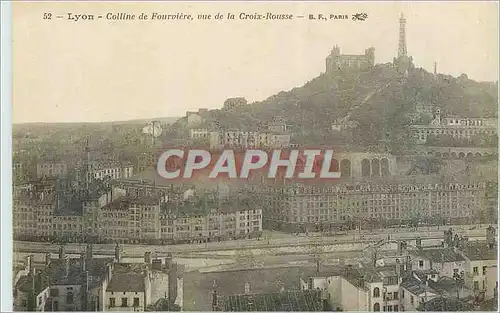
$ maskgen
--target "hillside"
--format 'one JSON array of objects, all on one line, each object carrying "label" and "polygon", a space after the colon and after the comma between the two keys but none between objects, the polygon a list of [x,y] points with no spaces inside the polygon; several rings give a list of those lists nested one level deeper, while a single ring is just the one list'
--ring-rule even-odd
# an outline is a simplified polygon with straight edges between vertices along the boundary
[{"label": "hillside", "polygon": [[[391,64],[379,64],[372,69],[363,71],[353,70],[344,71],[333,76],[322,74],[303,85],[286,92],[281,92],[265,100],[229,110],[223,109],[210,111],[208,125],[218,124],[222,129],[240,129],[257,130],[259,126],[268,122],[275,116],[282,116],[287,120],[294,135],[294,140],[309,143],[335,141],[335,143],[368,147],[379,147],[381,141],[388,142],[392,150],[407,146],[406,132],[410,119],[409,113],[414,109],[417,102],[432,103],[440,107],[444,115],[454,115],[474,117],[489,117],[497,115],[497,84],[475,82],[462,75],[458,78],[444,75],[434,75],[422,69],[413,69],[406,78],[397,74]],[[331,123],[340,118],[357,122],[358,126],[349,134],[330,134]]]}]

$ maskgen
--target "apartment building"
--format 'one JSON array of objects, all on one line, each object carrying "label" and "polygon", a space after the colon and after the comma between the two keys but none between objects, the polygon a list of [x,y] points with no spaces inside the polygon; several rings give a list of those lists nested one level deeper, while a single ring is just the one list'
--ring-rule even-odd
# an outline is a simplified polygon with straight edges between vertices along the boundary
[{"label": "apartment building", "polygon": [[302,290],[319,290],[323,291],[323,297],[333,311],[370,311],[374,312],[383,311],[400,311],[400,293],[399,286],[406,272],[410,270],[409,265],[405,263],[397,264],[376,267],[366,264],[359,264],[359,266],[350,265],[333,268],[327,271],[318,270],[318,272],[308,277],[300,278],[300,285]]},{"label": "apartment building", "polygon": [[97,235],[101,240],[114,241],[139,241],[158,240],[160,237],[160,206],[163,201],[162,197],[154,196],[135,197],[127,196],[120,196],[99,209],[97,224]]},{"label": "apartment building", "polygon": [[43,194],[24,194],[13,198],[13,234],[15,238],[28,239],[26,240],[37,238],[37,240],[43,239],[47,239],[53,235],[52,229],[54,211],[57,205],[57,197],[53,194],[47,195]]},{"label": "apartment building", "polygon": [[333,185],[319,184],[296,184],[292,182],[281,185],[248,185],[248,192],[257,196],[264,208],[263,212],[265,225],[289,231],[303,231],[310,230],[315,231],[334,228],[340,225],[355,222],[356,224],[374,222],[399,223],[414,218],[453,221],[465,221],[476,217],[484,206],[486,186],[485,182],[463,180],[445,181],[426,175],[425,180],[421,177],[398,179],[394,178],[377,184],[373,182],[341,183]]},{"label": "apartment building", "polygon": [[412,268],[416,270],[424,271],[435,270],[440,276],[453,277],[458,274],[464,273],[466,269],[466,259],[453,247],[448,247],[446,248],[420,249],[412,251]]},{"label": "apartment building", "polygon": [[68,176],[68,167],[66,163],[58,162],[44,162],[36,165],[37,178],[50,177],[54,177],[63,178]]},{"label": "apartment building", "polygon": [[193,139],[209,139],[211,133],[209,129],[203,129],[193,128],[195,129],[190,129],[190,138]]},{"label": "apartment building", "polygon": [[471,118],[451,117],[442,118],[439,108],[434,113],[434,118],[429,125],[411,125],[410,130],[417,143],[422,144],[426,143],[429,136],[450,136],[457,139],[470,139],[474,136],[479,135],[493,135],[497,134],[497,130],[498,128],[496,119]]},{"label": "apartment building", "polygon": [[258,132],[240,131],[234,130],[236,131],[228,131],[210,132],[210,147],[213,149],[219,149],[228,147],[233,148],[233,147],[252,148],[282,148],[290,146],[290,136],[289,134],[274,132]]},{"label": "apartment building", "polygon": [[66,214],[64,215],[54,215],[52,218],[52,237],[57,238],[75,241],[82,241],[84,233],[83,222],[83,216],[79,214]]},{"label": "apartment building", "polygon": [[474,291],[475,295],[482,300],[488,300],[493,299],[498,289],[498,265],[497,248],[495,245],[484,242],[470,242],[460,250],[465,260],[466,279],[465,281],[468,287]]},{"label": "apartment building", "polygon": [[104,299],[104,311],[145,311],[146,307],[151,304],[151,286],[152,276],[149,267],[145,264],[137,264],[134,266],[127,264],[118,263],[114,265],[111,278],[105,290]]},{"label": "apartment building", "polygon": [[93,162],[88,165],[87,169],[85,165],[83,170],[87,172],[87,177],[89,181],[107,179],[105,178],[114,179],[127,178],[132,177],[134,173],[133,171],[134,167],[132,163],[126,162],[123,163],[119,162]]},{"label": "apartment building", "polygon": [[168,205],[161,216],[162,240],[187,241],[193,241],[203,242],[211,240],[222,240],[232,238],[252,237],[260,235],[262,231],[262,209],[250,205],[248,201],[233,200],[216,202],[189,200],[180,205]]}]

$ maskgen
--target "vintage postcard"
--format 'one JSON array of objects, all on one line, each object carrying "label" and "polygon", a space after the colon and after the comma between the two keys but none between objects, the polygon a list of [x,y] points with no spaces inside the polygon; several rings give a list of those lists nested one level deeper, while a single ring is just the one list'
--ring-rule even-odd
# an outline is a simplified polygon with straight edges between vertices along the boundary
[{"label": "vintage postcard", "polygon": [[497,311],[498,125],[498,2],[139,2],[19,2],[12,3],[12,209],[12,310],[23,311]]}]

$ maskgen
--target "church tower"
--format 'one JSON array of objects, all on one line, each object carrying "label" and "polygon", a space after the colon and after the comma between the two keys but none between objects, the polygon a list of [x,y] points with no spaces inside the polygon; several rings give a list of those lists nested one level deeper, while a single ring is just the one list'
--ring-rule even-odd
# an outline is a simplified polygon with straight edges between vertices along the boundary
[{"label": "church tower", "polygon": [[405,26],[406,28],[406,20],[402,12],[399,21],[400,25],[399,30],[399,41],[398,54],[398,58],[406,57],[407,56],[406,37]]}]

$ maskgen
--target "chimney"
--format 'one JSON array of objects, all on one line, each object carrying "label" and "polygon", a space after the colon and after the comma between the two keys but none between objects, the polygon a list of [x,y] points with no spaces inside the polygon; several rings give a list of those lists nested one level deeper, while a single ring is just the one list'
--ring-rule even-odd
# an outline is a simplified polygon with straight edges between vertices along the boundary
[{"label": "chimney", "polygon": [[251,286],[249,282],[246,282],[244,286],[245,290],[245,294],[249,294],[251,291]]},{"label": "chimney", "polygon": [[87,243],[86,250],[87,258],[89,259],[93,258],[93,244],[89,243],[88,245]]},{"label": "chimney", "polygon": [[33,260],[34,256],[33,255],[29,255],[26,257],[25,266],[25,267],[29,274],[31,274],[33,270]]},{"label": "chimney", "polygon": [[361,288],[364,288],[365,282],[363,275],[362,277],[361,275],[358,279],[358,283]]},{"label": "chimney", "polygon": [[63,245],[62,244],[59,248],[59,250],[58,255],[60,260],[63,260],[65,257],[65,250]]},{"label": "chimney", "polygon": [[144,258],[144,263],[149,264],[151,264],[152,263],[151,252],[147,251],[146,253],[145,251]]},{"label": "chimney", "polygon": [[172,266],[173,258],[172,253],[170,252],[168,252],[166,257],[165,260],[165,265],[168,271],[169,270],[170,270]]},{"label": "chimney", "polygon": [[65,272],[65,276],[68,276],[69,274],[70,261],[68,257],[66,255],[63,260],[63,264]]},{"label": "chimney", "polygon": [[82,253],[80,257],[81,268],[82,272],[85,272],[86,270],[86,254],[84,253]]},{"label": "chimney", "polygon": [[416,246],[418,249],[422,249],[422,241],[420,237],[417,237],[416,240]]},{"label": "chimney", "polygon": [[396,259],[396,273],[398,277],[398,280],[401,275],[401,271],[400,260],[398,259]]},{"label": "chimney", "polygon": [[[83,287],[83,292],[81,292],[82,307],[82,311],[89,311],[88,304],[88,300],[89,292],[88,294],[89,288],[89,282],[90,284],[89,277],[89,273],[86,269],[83,273],[81,273],[83,280],[83,284],[82,289]],[[83,256],[83,259],[85,259],[85,256]]]},{"label": "chimney", "polygon": [[489,246],[492,242],[494,244],[496,240],[496,229],[490,225],[486,230],[486,239]]},{"label": "chimney", "polygon": [[111,280],[112,274],[112,265],[108,263],[107,266],[106,272],[108,284]]},{"label": "chimney", "polygon": [[409,276],[410,274],[411,276],[412,271],[412,267],[411,258],[410,256],[407,256],[406,261],[406,270]]},{"label": "chimney", "polygon": [[317,268],[317,273],[320,273],[321,271],[321,263],[318,259],[316,262]]},{"label": "chimney", "polygon": [[350,278],[352,271],[352,266],[350,263],[348,266],[347,264],[346,271],[346,277],[349,278]]},{"label": "chimney", "polygon": [[49,266],[49,265],[51,261],[51,253],[46,253],[45,256],[45,265],[48,266]]},{"label": "chimney", "polygon": [[122,261],[121,248],[118,243],[117,243],[115,247],[115,262],[120,263]]}]

